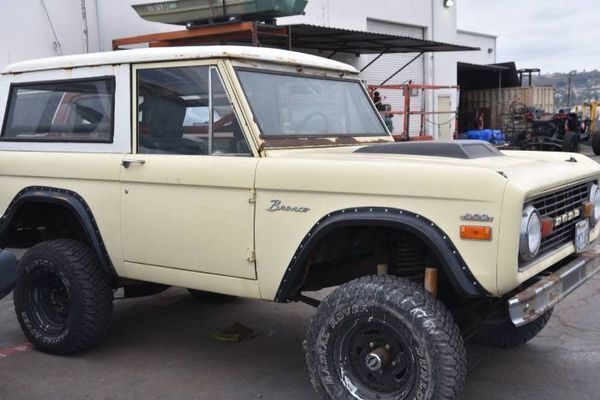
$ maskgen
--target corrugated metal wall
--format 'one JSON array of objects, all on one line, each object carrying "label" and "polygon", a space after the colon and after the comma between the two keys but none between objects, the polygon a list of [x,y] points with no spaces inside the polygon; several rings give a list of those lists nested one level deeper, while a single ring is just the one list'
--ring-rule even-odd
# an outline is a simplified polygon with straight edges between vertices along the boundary
[{"label": "corrugated metal wall", "polygon": [[[413,53],[409,54],[392,54],[383,56],[375,63],[364,71],[362,77],[369,84],[380,84],[417,55]],[[424,39],[424,30],[423,28],[369,19],[367,22],[367,30],[374,32],[378,32]],[[415,83],[424,83],[424,58],[422,55],[404,70],[391,80],[388,84],[398,84],[407,83],[412,80]],[[404,98],[401,91],[393,90],[381,90],[381,94],[386,99],[382,102],[391,104],[394,111],[402,111],[404,108]],[[423,95],[419,90],[419,94],[411,96],[411,110],[416,111],[423,111]],[[418,133],[420,129],[420,116],[411,116],[410,125],[410,131],[413,135]],[[394,117],[394,133],[399,134],[404,130],[403,117],[399,115]]]}]

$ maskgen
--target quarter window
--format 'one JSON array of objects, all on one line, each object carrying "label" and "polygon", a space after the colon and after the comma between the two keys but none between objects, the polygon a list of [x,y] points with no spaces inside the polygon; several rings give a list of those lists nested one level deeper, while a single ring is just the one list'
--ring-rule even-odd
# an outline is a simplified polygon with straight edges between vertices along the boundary
[{"label": "quarter window", "polygon": [[114,77],[39,83],[17,84],[12,86],[10,93],[6,119],[1,139],[7,141],[47,141],[70,142],[94,142],[111,143],[113,135],[114,91]]},{"label": "quarter window", "polygon": [[204,155],[251,155],[250,150],[241,130],[239,123],[216,68],[207,66],[195,66],[152,69],[146,69],[138,71],[138,153]]}]

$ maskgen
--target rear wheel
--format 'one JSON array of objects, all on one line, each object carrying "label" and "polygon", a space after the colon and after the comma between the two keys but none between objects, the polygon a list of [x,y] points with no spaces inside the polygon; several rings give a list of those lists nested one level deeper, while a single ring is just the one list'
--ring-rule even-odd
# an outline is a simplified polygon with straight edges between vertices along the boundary
[{"label": "rear wheel", "polygon": [[579,135],[573,132],[566,132],[563,139],[562,147],[562,151],[567,152],[578,152],[579,150],[579,144],[580,140]]},{"label": "rear wheel", "polygon": [[95,253],[84,244],[73,240],[55,240],[40,243],[28,250],[19,264],[14,296],[16,313],[23,332],[36,348],[45,352],[57,354],[70,354],[84,351],[99,342],[108,332],[112,318],[113,294],[109,276],[98,264]]},{"label": "rear wheel", "polygon": [[403,279],[389,276],[371,276],[352,281],[338,288],[322,302],[312,320],[304,343],[308,368],[312,384],[323,399],[343,400],[350,399],[457,399],[463,385],[466,371],[465,350],[460,332],[451,315],[441,303],[424,291],[423,287]]}]

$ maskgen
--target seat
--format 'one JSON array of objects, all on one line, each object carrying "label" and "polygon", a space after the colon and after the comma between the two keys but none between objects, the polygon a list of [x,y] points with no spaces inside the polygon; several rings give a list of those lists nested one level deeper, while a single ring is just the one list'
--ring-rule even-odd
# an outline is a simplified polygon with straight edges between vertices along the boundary
[{"label": "seat", "polygon": [[199,142],[193,141],[183,138],[183,125],[187,110],[187,107],[184,100],[177,96],[154,96],[145,100],[142,106],[144,113],[148,115],[145,118],[148,129],[148,134],[139,134],[139,146],[153,150],[143,152],[154,153],[183,154],[199,155],[207,154],[207,150],[206,146]]}]

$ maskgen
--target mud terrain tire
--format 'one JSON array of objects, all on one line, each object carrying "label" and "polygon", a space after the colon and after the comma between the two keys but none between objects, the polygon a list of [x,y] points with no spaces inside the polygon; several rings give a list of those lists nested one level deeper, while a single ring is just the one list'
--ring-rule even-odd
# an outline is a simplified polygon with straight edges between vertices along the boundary
[{"label": "mud terrain tire", "polygon": [[28,250],[19,264],[17,274],[17,281],[14,294],[15,308],[18,320],[25,335],[38,350],[48,353],[66,355],[81,352],[90,348],[100,341],[108,332],[112,318],[113,302],[113,294],[110,279],[106,272],[101,268],[93,251],[83,243],[72,240],[53,240],[40,243]]},{"label": "mud terrain tire", "polygon": [[311,321],[304,344],[311,382],[322,399],[344,400],[357,398],[386,400],[391,399],[457,399],[462,389],[466,372],[466,358],[462,336],[450,313],[443,304],[424,291],[423,287],[407,280],[391,276],[370,276],[351,281],[338,288],[323,301]]}]

